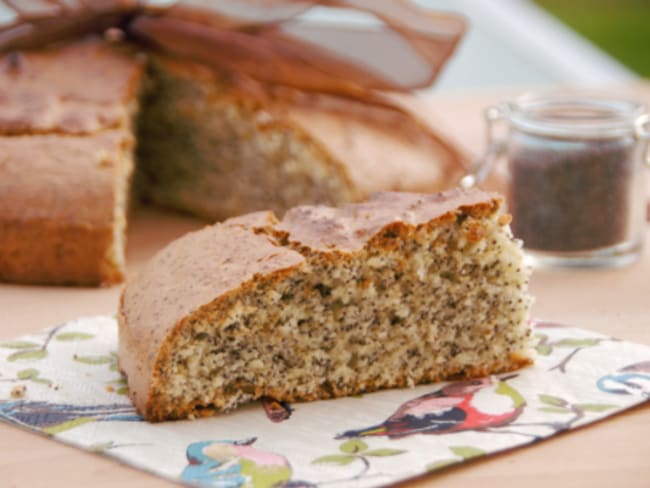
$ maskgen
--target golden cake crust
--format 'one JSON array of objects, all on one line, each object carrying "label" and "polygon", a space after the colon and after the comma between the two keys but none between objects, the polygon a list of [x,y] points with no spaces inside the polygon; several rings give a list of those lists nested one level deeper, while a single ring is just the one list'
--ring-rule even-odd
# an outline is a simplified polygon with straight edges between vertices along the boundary
[{"label": "golden cake crust", "polygon": [[336,208],[321,206],[301,206],[288,211],[280,224],[276,226],[277,231],[288,233],[291,243],[321,252],[352,252],[360,250],[370,239],[374,239],[381,234],[381,230],[394,226],[416,226],[426,223],[453,218],[455,210],[460,209],[478,217],[493,211],[500,205],[501,198],[493,194],[482,192],[467,193],[460,190],[453,190],[442,193],[422,194],[395,192],[385,192],[374,194],[367,202]]},{"label": "golden cake crust", "polygon": [[138,94],[142,65],[132,54],[96,39],[90,39],[47,49],[6,54],[0,58],[0,134],[15,135],[52,133],[69,134],[89,134],[106,129],[130,126],[132,114],[129,106]]}]

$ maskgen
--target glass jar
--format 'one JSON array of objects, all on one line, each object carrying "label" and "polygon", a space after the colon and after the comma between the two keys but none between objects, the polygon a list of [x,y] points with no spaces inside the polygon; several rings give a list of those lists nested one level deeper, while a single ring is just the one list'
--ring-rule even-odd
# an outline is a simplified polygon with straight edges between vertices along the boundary
[{"label": "glass jar", "polygon": [[[610,97],[567,93],[526,95],[487,109],[486,116],[489,143],[487,155],[478,165],[474,172],[463,179],[463,186],[475,185],[488,174],[498,156],[505,154],[508,166],[507,205],[513,217],[512,228],[515,237],[522,239],[525,251],[534,265],[598,266],[628,264],[638,257],[644,240],[646,212],[646,191],[644,161],[648,162],[648,141],[650,137],[650,119],[643,103]],[[494,127],[499,120],[507,124],[506,140],[496,140]]]}]

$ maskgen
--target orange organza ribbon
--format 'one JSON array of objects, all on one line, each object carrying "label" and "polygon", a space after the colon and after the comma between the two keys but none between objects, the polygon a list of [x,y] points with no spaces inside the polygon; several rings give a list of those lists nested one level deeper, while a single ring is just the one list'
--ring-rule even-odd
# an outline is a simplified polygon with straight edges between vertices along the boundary
[{"label": "orange organza ribbon", "polygon": [[[363,98],[371,91],[408,91],[430,85],[464,33],[466,24],[460,16],[422,9],[405,0],[151,0],[0,0],[0,51],[39,47],[52,42],[93,32],[102,32],[111,27],[120,29],[129,37],[178,55],[199,61],[217,69],[243,73],[257,80],[313,91]],[[345,9],[354,17],[363,17],[363,25],[332,21],[332,10]]]}]

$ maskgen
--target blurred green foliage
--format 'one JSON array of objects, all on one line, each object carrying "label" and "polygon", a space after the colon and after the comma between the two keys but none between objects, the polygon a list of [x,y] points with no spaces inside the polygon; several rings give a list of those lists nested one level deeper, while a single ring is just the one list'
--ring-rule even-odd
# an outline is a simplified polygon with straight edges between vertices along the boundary
[{"label": "blurred green foliage", "polygon": [[587,39],[640,75],[650,78],[650,0],[535,0],[536,3]]}]

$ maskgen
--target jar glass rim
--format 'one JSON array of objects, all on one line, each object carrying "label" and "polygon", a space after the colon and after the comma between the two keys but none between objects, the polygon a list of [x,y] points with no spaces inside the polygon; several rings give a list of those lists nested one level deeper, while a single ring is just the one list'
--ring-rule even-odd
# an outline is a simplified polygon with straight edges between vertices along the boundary
[{"label": "jar glass rim", "polygon": [[644,103],[636,100],[613,96],[609,94],[574,92],[563,92],[529,93],[520,96],[512,101],[504,103],[503,110],[513,126],[521,130],[544,135],[563,136],[572,136],[600,138],[618,137],[634,133],[634,122],[647,111]]}]

